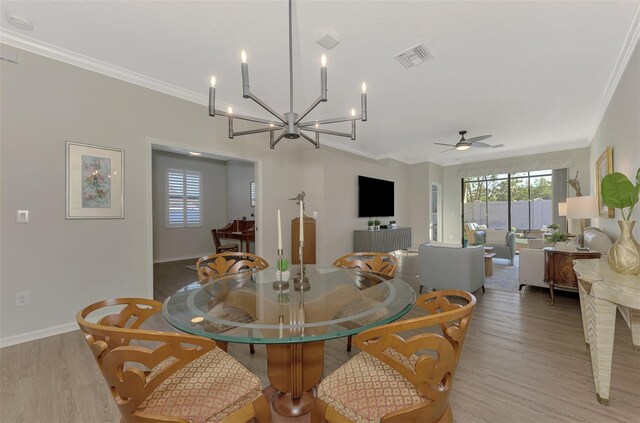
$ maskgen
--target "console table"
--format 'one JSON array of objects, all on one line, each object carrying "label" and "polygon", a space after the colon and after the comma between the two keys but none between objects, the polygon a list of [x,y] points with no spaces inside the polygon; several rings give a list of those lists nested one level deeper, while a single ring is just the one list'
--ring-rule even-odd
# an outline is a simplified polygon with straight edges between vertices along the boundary
[{"label": "console table", "polygon": [[579,281],[579,291],[585,341],[589,346],[596,393],[598,402],[608,406],[611,375],[612,358],[616,316],[616,309],[619,309],[625,321],[631,330],[633,346],[635,350],[640,351],[640,275],[626,275],[617,273],[611,269],[606,259],[599,260],[575,260],[573,266]]},{"label": "console table", "polygon": [[389,252],[404,249],[408,249],[411,245],[411,227],[399,227],[392,229],[383,229],[370,231],[368,230],[354,230],[353,235],[353,244],[354,252]]},{"label": "console table", "polygon": [[554,305],[554,287],[578,292],[578,284],[576,275],[573,269],[573,260],[586,259],[599,259],[602,253],[595,251],[579,251],[574,248],[566,248],[544,247],[545,257],[545,271],[544,282],[549,283],[551,300],[550,305]]}]

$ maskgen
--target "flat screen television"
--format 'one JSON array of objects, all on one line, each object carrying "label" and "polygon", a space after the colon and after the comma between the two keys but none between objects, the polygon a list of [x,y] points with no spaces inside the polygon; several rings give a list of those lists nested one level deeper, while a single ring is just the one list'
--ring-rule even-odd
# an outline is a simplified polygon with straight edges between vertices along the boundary
[{"label": "flat screen television", "polygon": [[394,216],[394,182],[358,175],[358,217],[389,217]]}]

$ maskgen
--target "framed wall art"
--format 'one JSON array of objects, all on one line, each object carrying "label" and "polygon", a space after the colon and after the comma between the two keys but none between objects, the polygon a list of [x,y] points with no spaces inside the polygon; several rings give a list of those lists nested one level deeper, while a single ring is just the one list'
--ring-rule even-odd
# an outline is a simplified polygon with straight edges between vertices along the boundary
[{"label": "framed wall art", "polygon": [[607,175],[613,172],[613,168],[612,147],[606,147],[605,151],[599,156],[595,163],[596,187],[596,194],[598,199],[599,215],[603,217],[615,218],[615,209],[609,209],[603,202],[601,188],[602,179]]},{"label": "framed wall art", "polygon": [[67,142],[66,147],[66,219],[124,219],[124,192],[123,188],[124,178],[124,150],[119,149]]}]

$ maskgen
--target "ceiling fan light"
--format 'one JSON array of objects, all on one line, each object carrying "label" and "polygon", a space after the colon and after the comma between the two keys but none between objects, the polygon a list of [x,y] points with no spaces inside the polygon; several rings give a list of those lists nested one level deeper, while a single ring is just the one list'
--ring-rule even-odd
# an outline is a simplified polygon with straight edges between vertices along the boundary
[{"label": "ceiling fan light", "polygon": [[470,147],[471,146],[464,144],[462,144],[455,147],[455,149],[459,151],[463,151],[469,149]]}]

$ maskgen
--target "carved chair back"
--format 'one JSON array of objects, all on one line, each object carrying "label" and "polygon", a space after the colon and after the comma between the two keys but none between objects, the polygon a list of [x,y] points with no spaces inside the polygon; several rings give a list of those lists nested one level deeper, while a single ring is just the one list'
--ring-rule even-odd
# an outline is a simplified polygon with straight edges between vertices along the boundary
[{"label": "carved chair back", "polygon": [[225,253],[214,254],[202,257],[196,262],[196,266],[200,283],[226,275],[243,272],[252,272],[270,267],[268,262],[261,257],[250,253],[242,252],[223,252]]},{"label": "carved chair back", "polygon": [[374,252],[354,252],[341,257],[334,261],[333,266],[350,269],[359,269],[370,272],[389,277],[394,277],[398,261],[397,257],[391,254]]},{"label": "carved chair back", "polygon": [[[413,384],[416,389],[426,398],[424,405],[388,414],[383,418],[382,422],[418,421],[423,422],[437,422],[446,412],[450,412],[448,400],[453,380],[465,338],[476,302],[475,297],[470,293],[459,290],[444,290],[421,295],[415,304],[429,313],[429,315],[396,322],[369,329],[357,335],[354,339],[355,345],[363,351],[367,352],[394,369]],[[441,333],[424,332],[425,328],[440,325]],[[398,333],[419,330],[419,335],[412,332],[405,338]]]},{"label": "carved chair back", "polygon": [[[119,298],[95,303],[78,312],[76,318],[79,325],[125,422],[129,423],[152,422],[186,422],[177,417],[137,413],[136,411],[145,400],[162,382],[189,363],[215,348],[215,342],[205,338],[183,334],[143,330],[139,329],[140,325],[151,316],[161,310],[162,304],[154,300],[133,298]],[[102,318],[95,324],[85,319],[92,313],[112,306],[119,306],[120,310]],[[148,371],[164,361],[167,365],[152,372]],[[135,345],[130,345],[133,340]]]}]

